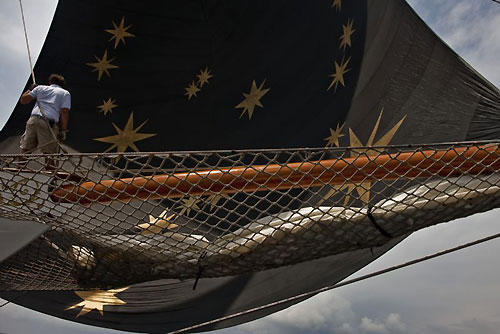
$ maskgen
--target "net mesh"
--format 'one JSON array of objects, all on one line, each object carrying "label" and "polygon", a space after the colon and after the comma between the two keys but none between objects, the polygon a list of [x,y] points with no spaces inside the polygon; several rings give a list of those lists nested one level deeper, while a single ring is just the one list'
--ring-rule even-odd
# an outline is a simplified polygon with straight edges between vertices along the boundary
[{"label": "net mesh", "polygon": [[489,143],[457,143],[412,147],[408,146],[237,151],[39,155],[0,155],[0,216],[8,219],[36,221],[50,226],[50,230],[0,265],[0,290],[61,290],[108,289],[163,278],[189,279],[193,278],[230,276],[288,265],[363,248],[382,246],[391,239],[425,227],[499,207],[500,150],[497,142]]}]

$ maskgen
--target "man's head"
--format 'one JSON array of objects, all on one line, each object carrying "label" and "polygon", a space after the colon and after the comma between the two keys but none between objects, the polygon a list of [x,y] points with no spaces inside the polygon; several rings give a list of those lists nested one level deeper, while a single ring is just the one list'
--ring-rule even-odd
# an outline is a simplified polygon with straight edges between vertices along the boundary
[{"label": "man's head", "polygon": [[65,84],[65,80],[63,76],[58,74],[51,74],[49,78],[49,84],[55,84],[59,86],[64,88]]}]

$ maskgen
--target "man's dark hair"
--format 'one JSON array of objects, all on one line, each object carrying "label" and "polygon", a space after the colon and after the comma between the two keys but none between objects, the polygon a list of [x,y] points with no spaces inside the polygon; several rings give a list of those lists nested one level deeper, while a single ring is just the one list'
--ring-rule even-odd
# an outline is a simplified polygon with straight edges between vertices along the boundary
[{"label": "man's dark hair", "polygon": [[58,74],[51,74],[49,78],[49,83],[51,84],[55,84],[63,88],[64,88],[65,84],[65,80],[63,76]]}]

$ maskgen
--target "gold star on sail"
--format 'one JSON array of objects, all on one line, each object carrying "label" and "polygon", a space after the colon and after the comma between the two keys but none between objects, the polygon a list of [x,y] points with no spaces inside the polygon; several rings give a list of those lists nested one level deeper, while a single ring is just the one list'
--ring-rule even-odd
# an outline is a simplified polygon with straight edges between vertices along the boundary
[{"label": "gold star on sail", "polygon": [[331,147],[335,145],[337,147],[339,147],[339,138],[343,137],[345,135],[340,133],[342,132],[342,131],[345,124],[344,124],[341,126],[340,127],[338,123],[335,131],[331,127],[330,130],[330,136],[323,139],[326,141],[327,141],[327,147]]},{"label": "gold star on sail", "polygon": [[333,0],[332,8],[336,8],[339,12],[341,9],[342,0]]},{"label": "gold star on sail", "polygon": [[98,80],[99,82],[101,78],[103,73],[106,73],[109,78],[110,74],[108,70],[111,69],[119,68],[120,67],[112,64],[110,63],[116,58],[113,58],[109,60],[107,58],[107,49],[104,53],[103,57],[100,60],[97,56],[93,56],[96,58],[97,62],[95,63],[86,63],[86,65],[90,66],[95,68],[91,71],[93,72],[98,71]]},{"label": "gold star on sail", "polygon": [[142,235],[157,234],[161,233],[163,229],[173,229],[179,226],[171,221],[177,214],[173,214],[168,217],[164,217],[168,214],[168,210],[164,210],[157,218],[149,214],[149,223],[144,223],[137,226],[144,231],[141,232]]},{"label": "gold star on sail", "polygon": [[[350,147],[373,146],[384,146],[388,145],[406,118],[405,116],[374,144],[374,142],[380,123],[383,113],[383,109],[382,109],[366,145],[363,145],[352,129],[349,129],[350,139]],[[373,182],[364,182],[358,185],[351,184],[343,186],[343,189],[347,188],[347,194],[350,194],[355,188],[359,198],[364,202],[362,203],[368,203],[370,198],[370,190]],[[380,152],[368,149],[351,150],[351,158],[355,158],[361,155],[365,156],[366,155],[371,156],[380,154]],[[346,205],[350,199],[350,195],[347,195],[343,204]]]},{"label": "gold star on sail", "polygon": [[200,200],[194,197],[190,197],[181,201],[184,202],[174,209],[181,209],[179,213],[179,215],[184,215],[185,213],[188,217],[191,212],[191,210],[195,210],[197,211],[201,209],[198,205],[198,204]]},{"label": "gold star on sail", "polygon": [[114,144],[103,152],[108,152],[116,147],[118,152],[125,152],[128,147],[132,148],[133,150],[137,152],[139,151],[135,143],[137,141],[143,140],[151,137],[157,134],[152,134],[138,133],[139,130],[145,125],[147,121],[145,121],[135,129],[133,127],[133,112],[132,112],[123,130],[119,128],[113,123],[112,123],[118,135],[108,136],[109,137],[94,138],[94,140],[102,142]]},{"label": "gold star on sail", "polygon": [[95,309],[99,312],[102,317],[104,314],[104,306],[111,305],[123,305],[127,303],[117,297],[116,298],[116,294],[124,291],[130,287],[124,287],[126,288],[107,290],[75,291],[78,296],[83,299],[83,301],[67,308],[64,310],[68,310],[80,307],[82,308],[76,318],[86,314]]},{"label": "gold star on sail", "polygon": [[[350,147],[363,146],[384,146],[388,145],[399,129],[402,124],[406,119],[406,115],[401,118],[399,122],[395,125],[385,134],[376,142],[374,143],[375,138],[377,134],[381,119],[383,115],[384,109],[382,108],[378,118],[370,136],[366,145],[363,145],[361,141],[357,137],[352,129],[349,129],[350,135]],[[380,153],[374,150],[366,149],[362,149],[360,150],[353,150],[350,157],[356,157],[361,154],[374,156]]]},{"label": "gold star on sail", "polygon": [[334,85],[335,87],[335,92],[337,88],[340,83],[344,88],[345,86],[344,75],[351,70],[347,68],[347,66],[350,62],[350,58],[346,61],[342,60],[341,64],[339,65],[336,61],[335,64],[335,73],[334,73],[328,76],[333,77],[333,79],[330,85],[327,90],[330,90]]},{"label": "gold star on sail", "polygon": [[344,52],[347,46],[351,47],[351,38],[352,34],[356,31],[353,27],[353,20],[349,20],[347,25],[343,25],[343,33],[341,37],[340,36],[341,43],[339,49],[343,48]]},{"label": "gold star on sail", "polygon": [[115,105],[116,100],[113,100],[110,98],[106,101],[103,100],[103,104],[97,107],[100,109],[100,112],[104,112],[104,115],[107,115],[108,112],[112,113],[113,108],[117,107],[119,105]]},{"label": "gold star on sail", "polygon": [[114,29],[110,29],[106,30],[105,31],[113,35],[109,40],[110,41],[115,40],[114,50],[115,49],[116,49],[119,44],[120,40],[121,41],[125,44],[125,38],[128,37],[134,37],[136,36],[132,34],[127,31],[131,26],[131,25],[124,27],[124,18],[123,16],[121,22],[119,26],[116,25],[114,21],[112,22]]},{"label": "gold star on sail", "polygon": [[183,95],[188,95],[188,100],[190,100],[192,96],[198,97],[197,96],[197,92],[201,91],[200,90],[197,86],[194,81],[186,88],[185,87],[186,93]]},{"label": "gold star on sail", "polygon": [[242,108],[243,112],[241,113],[240,118],[244,115],[245,112],[248,112],[249,119],[251,119],[254,111],[255,106],[264,107],[260,101],[260,99],[271,89],[262,89],[265,83],[265,79],[257,89],[257,86],[255,80],[252,83],[251,91],[247,94],[243,92],[245,99],[234,108]]},{"label": "gold star on sail", "polygon": [[211,71],[208,70],[208,68],[204,68],[206,69],[202,71],[201,70],[199,75],[197,75],[198,79],[198,82],[200,86],[200,88],[202,88],[204,84],[208,84],[209,82],[208,80],[214,76],[211,75]]}]

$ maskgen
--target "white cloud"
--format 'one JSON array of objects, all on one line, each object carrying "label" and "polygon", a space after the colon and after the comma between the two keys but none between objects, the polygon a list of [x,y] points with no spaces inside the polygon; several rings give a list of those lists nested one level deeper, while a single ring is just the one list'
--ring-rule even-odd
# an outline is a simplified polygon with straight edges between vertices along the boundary
[{"label": "white cloud", "polygon": [[383,321],[374,320],[361,314],[357,314],[353,311],[351,302],[337,292],[334,291],[318,295],[304,302],[257,321],[220,331],[220,333],[243,334],[268,334],[315,333],[321,334],[326,333],[350,334],[354,333],[377,334],[395,334],[406,333],[406,326],[401,319],[400,315],[396,313],[386,313],[387,314]]},{"label": "white cloud", "polygon": [[333,330],[340,333],[353,333],[352,327],[356,321],[356,317],[351,307],[351,303],[346,299],[335,292],[319,294],[318,295],[304,302],[272,315],[260,320],[234,328],[228,329],[227,333],[257,333],[261,334],[268,333],[290,333],[294,332],[301,333],[305,331],[310,332],[317,332],[321,333]]},{"label": "white cloud", "polygon": [[392,313],[386,318],[385,323],[385,325],[387,329],[391,332],[398,333],[402,333],[406,332],[406,326],[402,321],[400,315],[396,313]]},{"label": "white cloud", "polygon": [[320,294],[310,301],[307,301],[305,307],[291,307],[285,312],[280,312],[275,315],[270,316],[269,320],[279,323],[286,324],[293,323],[295,327],[302,329],[317,329],[341,326],[345,323],[350,323],[355,319],[355,315],[351,308],[351,303],[340,295],[334,292],[326,294]]},{"label": "white cloud", "polygon": [[396,313],[390,313],[387,317],[383,322],[381,321],[371,319],[367,317],[364,317],[361,319],[361,323],[359,327],[362,333],[371,334],[379,334],[402,333],[406,333],[407,329],[406,325],[402,321],[400,315]]},{"label": "white cloud", "polygon": [[498,56],[500,52],[500,10],[500,6],[489,0],[472,1],[468,0],[410,0],[409,2],[418,13],[423,16],[434,31],[479,72],[497,86],[500,86],[500,71],[494,69],[499,67]]},{"label": "white cloud", "polygon": [[361,320],[360,329],[361,329],[363,333],[372,334],[384,334],[388,333],[387,329],[386,329],[384,324],[375,320],[375,321],[369,318],[365,317],[364,316]]},{"label": "white cloud", "polygon": [[354,329],[352,327],[349,323],[343,323],[338,329],[338,333],[341,334],[348,334],[355,333]]},{"label": "white cloud", "polygon": [[26,46],[18,42],[24,40],[24,36],[22,30],[11,22],[5,19],[3,14],[0,18],[0,31],[2,32],[0,35],[0,44],[2,47],[4,57],[8,57],[7,61],[15,61],[19,57],[24,56],[28,61],[27,55]]}]

